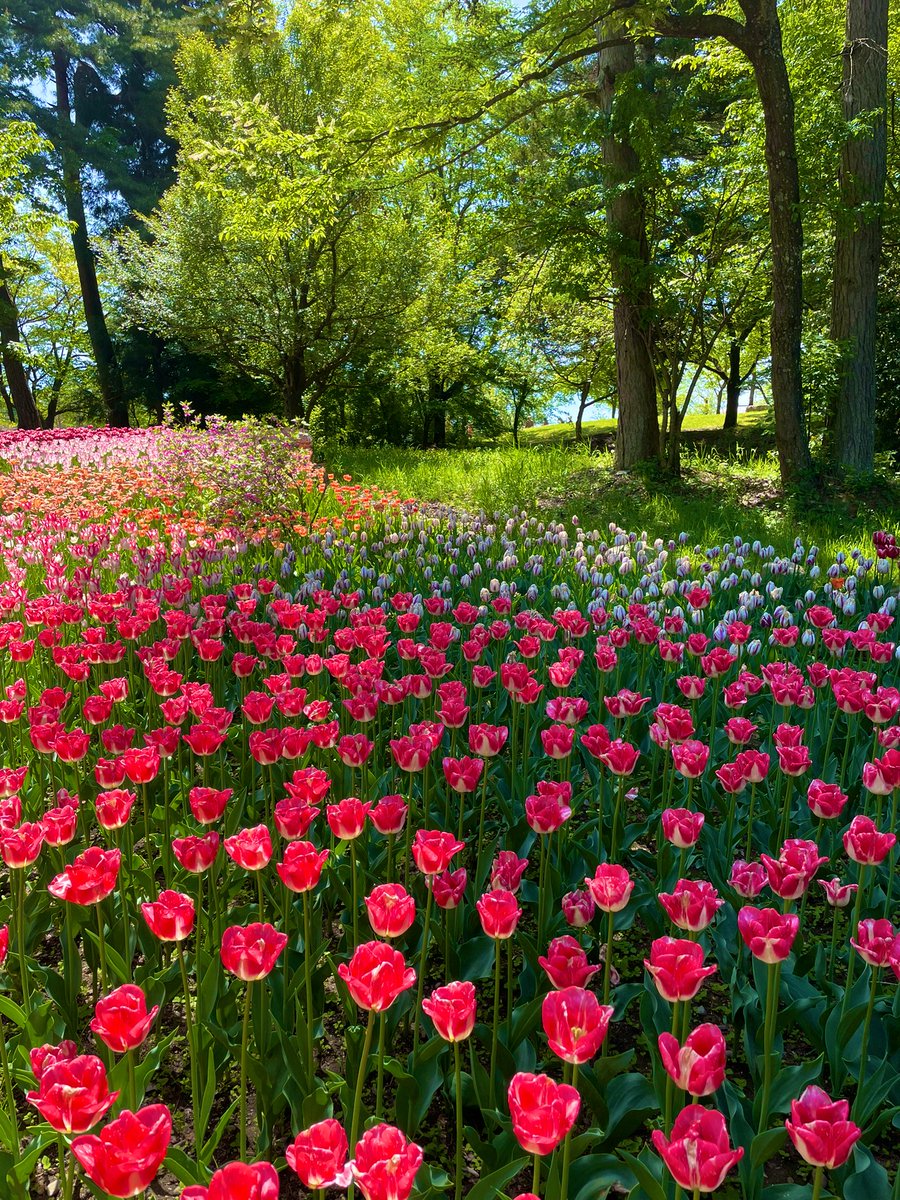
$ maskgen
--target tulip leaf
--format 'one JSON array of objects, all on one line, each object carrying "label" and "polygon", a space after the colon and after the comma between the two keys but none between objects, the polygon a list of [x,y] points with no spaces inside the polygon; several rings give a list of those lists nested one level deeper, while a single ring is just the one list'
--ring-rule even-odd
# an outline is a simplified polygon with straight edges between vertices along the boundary
[{"label": "tulip leaf", "polygon": [[777,1069],[771,1091],[769,1113],[786,1112],[790,1109],[790,1101],[798,1097],[806,1086],[812,1083],[820,1077],[825,1056],[821,1055],[810,1063]]},{"label": "tulip leaf", "polygon": [[175,1177],[181,1184],[187,1186],[206,1183],[206,1175],[202,1167],[192,1161],[185,1152],[178,1147],[170,1144],[166,1156],[164,1165]]},{"label": "tulip leaf", "polygon": [[208,1165],[227,1128],[230,1121],[239,1104],[239,1099],[235,1098],[219,1119],[210,1137],[202,1146],[200,1152],[200,1160],[204,1165]]},{"label": "tulip leaf", "polygon": [[530,1160],[527,1156],[520,1156],[506,1163],[501,1167],[487,1175],[482,1176],[479,1180],[467,1194],[467,1200],[494,1200],[508,1182],[527,1166]]},{"label": "tulip leaf", "polygon": [[640,1195],[648,1200],[666,1200],[666,1194],[661,1183],[651,1168],[640,1159],[621,1149],[619,1153],[623,1161],[637,1180],[640,1191]]},{"label": "tulip leaf", "polygon": [[759,1167],[780,1151],[787,1139],[787,1129],[783,1126],[764,1131],[753,1138],[750,1149],[750,1159],[752,1167]]},{"label": "tulip leaf", "polygon": [[891,1185],[885,1168],[875,1160],[869,1149],[858,1142],[854,1148],[850,1166],[852,1171],[843,1179],[843,1200],[891,1200]]},{"label": "tulip leaf", "polygon": [[7,1018],[20,1028],[24,1028],[28,1022],[28,1019],[24,1009],[15,1003],[6,996],[0,994],[0,1015]]},{"label": "tulip leaf", "polygon": [[606,1099],[608,1114],[606,1145],[614,1145],[636,1130],[651,1113],[658,1111],[659,1107],[652,1084],[645,1076],[637,1073],[629,1073],[613,1077],[606,1089]]},{"label": "tulip leaf", "polygon": [[24,1152],[19,1156],[14,1169],[15,1178],[21,1183],[25,1183],[29,1178],[40,1156],[48,1146],[56,1142],[56,1133],[48,1128],[39,1133],[29,1141]]}]

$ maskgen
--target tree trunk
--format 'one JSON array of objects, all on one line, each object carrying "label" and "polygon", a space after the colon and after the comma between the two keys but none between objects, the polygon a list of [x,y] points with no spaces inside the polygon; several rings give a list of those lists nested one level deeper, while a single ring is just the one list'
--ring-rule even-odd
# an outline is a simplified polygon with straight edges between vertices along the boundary
[{"label": "tree trunk", "polygon": [[869,475],[874,469],[876,387],[875,368],[875,337],[886,169],[886,127],[888,0],[847,0],[846,43],[843,52],[843,116],[848,123],[862,121],[865,131],[847,137],[841,152],[841,193],[844,210],[839,216],[836,240],[832,304],[831,337],[842,349],[841,372],[833,415],[832,453],[838,465]]},{"label": "tree trunk", "polygon": [[741,344],[736,337],[731,339],[729,346],[729,354],[728,375],[725,387],[726,401],[723,429],[736,428],[738,421],[739,401],[742,383],[741,366]]},{"label": "tree trunk", "polygon": [[83,196],[79,162],[70,144],[72,117],[68,77],[69,55],[61,50],[54,50],[53,58],[57,118],[59,123],[58,148],[62,162],[66,215],[72,226],[71,238],[77,267],[87,330],[91,344],[102,396],[106,406],[109,426],[128,427],[128,404],[113,343],[109,333],[97,279],[95,255],[90,244]]},{"label": "tree trunk", "polygon": [[[613,311],[619,410],[615,450],[615,469],[628,469],[645,460],[658,459],[660,450],[655,377],[651,353],[651,320],[652,300],[650,255],[646,226],[646,199],[638,179],[640,162],[626,130],[619,128],[614,114],[616,81],[636,68],[635,44],[627,43],[601,51],[597,97],[608,122],[601,144],[606,185],[609,190],[606,212],[610,269],[615,294]],[[623,36],[626,28],[604,31],[607,36]]]},{"label": "tree trunk", "polygon": [[[306,412],[305,399],[309,384],[306,368],[304,351],[300,349],[284,361],[283,378],[283,414],[286,421],[302,420]],[[342,410],[340,418],[342,428],[344,424],[344,414]]]},{"label": "tree trunk", "polygon": [[579,404],[575,424],[575,440],[580,444],[583,440],[583,420],[585,411],[589,401],[591,385],[591,381],[583,381],[579,394]]},{"label": "tree trunk", "polygon": [[803,238],[800,208],[800,190],[794,116],[794,105],[783,49],[776,0],[741,0],[747,19],[746,52],[753,68],[765,120],[765,155],[767,168],[772,266],[771,381],[777,446],[782,483],[796,482],[811,470],[811,459],[804,419],[801,367],[803,284],[802,272]]},{"label": "tree trunk", "polygon": [[0,257],[0,345],[2,364],[8,383],[10,399],[15,411],[18,429],[41,429],[41,420],[25,370],[16,350],[20,337],[17,306],[6,281],[2,257]]}]

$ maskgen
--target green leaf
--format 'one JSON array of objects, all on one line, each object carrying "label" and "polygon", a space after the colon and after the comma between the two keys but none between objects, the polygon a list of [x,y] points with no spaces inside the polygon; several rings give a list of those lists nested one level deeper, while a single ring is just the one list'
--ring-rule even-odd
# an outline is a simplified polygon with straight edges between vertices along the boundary
[{"label": "green leaf", "polygon": [[187,1186],[206,1183],[206,1174],[198,1164],[193,1163],[183,1150],[170,1144],[166,1156],[164,1164],[181,1184]]},{"label": "green leaf", "polygon": [[228,1126],[230,1120],[239,1105],[239,1098],[236,1098],[229,1106],[219,1119],[210,1137],[201,1147],[200,1158],[203,1165],[208,1166],[217,1147]]},{"label": "green leaf", "polygon": [[780,1151],[787,1139],[787,1129],[783,1126],[764,1131],[753,1138],[750,1149],[750,1158],[752,1166],[759,1167]]},{"label": "green leaf", "polygon": [[648,1166],[637,1157],[625,1151],[620,1150],[619,1153],[623,1161],[630,1169],[637,1180],[643,1197],[647,1200],[666,1200],[666,1194],[658,1178]]},{"label": "green leaf", "polygon": [[479,1180],[467,1194],[467,1200],[496,1200],[497,1194],[502,1191],[506,1184],[525,1168],[530,1161],[527,1156],[521,1156],[507,1162],[501,1167],[487,1175],[482,1176]]},{"label": "green leaf", "polygon": [[607,1145],[615,1145],[636,1130],[649,1115],[657,1111],[659,1107],[653,1086],[647,1078],[637,1073],[630,1073],[613,1077],[606,1090],[606,1101],[609,1113],[607,1125]]}]

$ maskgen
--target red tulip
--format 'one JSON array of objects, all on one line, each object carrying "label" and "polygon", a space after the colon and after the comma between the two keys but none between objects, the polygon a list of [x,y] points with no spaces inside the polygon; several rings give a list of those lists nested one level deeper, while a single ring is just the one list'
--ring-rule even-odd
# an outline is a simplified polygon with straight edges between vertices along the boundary
[{"label": "red tulip", "polygon": [[107,760],[102,758],[97,761],[94,771],[96,783],[102,788],[119,788],[126,778],[124,761],[120,758]]},{"label": "red tulip", "polygon": [[48,1070],[58,1062],[70,1060],[78,1057],[79,1052],[75,1042],[70,1040],[64,1040],[57,1045],[45,1044],[40,1047],[34,1047],[29,1052],[30,1064],[32,1072],[39,1083],[44,1072]]},{"label": "red tulip", "polygon": [[44,841],[44,832],[40,822],[24,822],[15,829],[0,832],[0,855],[5,865],[11,869],[23,869],[36,861]]},{"label": "red tulip", "polygon": [[95,808],[98,824],[106,830],[115,830],[123,827],[128,823],[136,797],[136,793],[120,789],[110,789],[100,793],[95,802]]},{"label": "red tulip", "polygon": [[58,1058],[49,1066],[44,1066],[38,1079],[38,1090],[27,1093],[27,1100],[56,1131],[68,1133],[83,1133],[96,1124],[114,1104],[120,1093],[109,1093],[106,1070],[101,1060],[93,1055],[81,1055],[73,1057]]},{"label": "red tulip", "polygon": [[160,769],[161,761],[158,748],[152,747],[130,749],[126,750],[122,755],[127,777],[133,784],[146,784],[155,779]]},{"label": "red tulip", "polygon": [[493,758],[501,752],[508,738],[509,732],[508,727],[485,724],[474,724],[469,726],[468,737],[469,748],[471,752],[482,758]]},{"label": "red tulip", "polygon": [[825,892],[827,903],[833,907],[847,907],[853,899],[853,894],[858,888],[858,884],[841,884],[838,876],[830,880],[817,880]]},{"label": "red tulip", "polygon": [[255,827],[241,830],[233,836],[226,838],[224,843],[227,854],[243,870],[256,871],[263,869],[271,859],[273,850],[271,836],[267,826],[261,824]]},{"label": "red tulip", "polygon": [[784,914],[777,909],[767,908],[763,909],[745,905],[738,911],[738,926],[740,934],[754,956],[764,962],[770,964],[784,960],[788,957],[799,927],[799,917],[795,914]]},{"label": "red tulip", "polygon": [[749,784],[756,784],[762,782],[766,777],[770,768],[770,759],[768,754],[762,751],[754,750],[744,750],[738,754],[735,760],[735,765],[739,767],[744,774]]},{"label": "red tulip", "polygon": [[512,937],[516,929],[522,911],[514,894],[501,888],[486,893],[475,903],[484,932],[487,936],[496,940],[506,940]]},{"label": "red tulip", "polygon": [[279,1180],[277,1172],[271,1164],[264,1162],[249,1164],[233,1161],[215,1172],[208,1186],[195,1185],[184,1188],[181,1194],[181,1200],[279,1200]]},{"label": "red tulip", "polygon": [[370,811],[369,818],[377,832],[385,836],[398,834],[403,830],[407,817],[407,805],[402,796],[394,794],[382,797]]},{"label": "red tulip", "polygon": [[826,1092],[814,1085],[806,1087],[799,1099],[791,1101],[791,1119],[784,1122],[792,1142],[803,1159],[812,1166],[832,1169],[842,1166],[847,1160],[862,1131],[856,1124],[849,1119],[849,1102],[845,1100],[832,1101]]},{"label": "red tulip", "polygon": [[368,1011],[383,1012],[393,1004],[402,992],[412,987],[417,979],[415,970],[407,966],[403,955],[385,942],[372,941],[360,945],[355,951],[349,963],[339,965],[338,974],[344,980],[353,999],[360,1007]]},{"label": "red tulip", "polygon": [[338,740],[336,747],[337,754],[342,763],[353,768],[359,768],[366,762],[374,748],[374,744],[365,735],[360,734],[356,735],[345,735]]},{"label": "red tulip", "polygon": [[355,797],[349,797],[342,800],[337,804],[327,806],[326,815],[329,826],[335,837],[344,840],[352,840],[360,836],[365,826],[365,821],[371,807],[371,802],[363,802]]},{"label": "red tulip", "polygon": [[895,931],[889,918],[863,920],[858,923],[856,940],[851,938],[850,944],[860,955],[864,961],[874,969],[890,966],[892,960],[900,954],[900,931]]},{"label": "red tulip", "polygon": [[716,965],[703,966],[704,950],[698,943],[663,936],[652,943],[650,960],[644,960],[644,965],[654,978],[658,991],[663,998],[672,1003],[692,999],[697,993],[704,979],[716,972]]},{"label": "red tulip", "polygon": [[608,913],[621,911],[627,906],[635,884],[626,869],[620,865],[609,863],[600,863],[596,869],[594,877],[584,879],[597,907]]},{"label": "red tulip", "polygon": [[218,820],[223,814],[228,802],[232,795],[232,789],[228,788],[220,790],[210,787],[197,786],[190,789],[189,794],[189,801],[192,813],[196,820],[203,824],[210,824]]},{"label": "red tulip", "polygon": [[289,890],[298,893],[308,892],[318,885],[324,864],[331,852],[326,849],[318,851],[312,842],[304,841],[295,841],[286,846],[282,863],[276,864],[276,869],[282,881]]},{"label": "red tulip", "polygon": [[412,854],[417,867],[426,876],[441,875],[447,870],[452,859],[458,851],[464,848],[464,843],[456,839],[452,833],[434,830],[420,830],[416,832],[412,847]]},{"label": "red tulip", "polygon": [[217,856],[220,843],[220,835],[213,830],[204,836],[193,835],[178,839],[173,839],[172,844],[173,853],[179,865],[190,873],[199,874],[204,872],[211,867]]},{"label": "red tulip", "polygon": [[464,894],[467,883],[467,872],[465,867],[452,872],[447,871],[440,875],[426,876],[426,884],[431,887],[435,903],[444,910],[452,910],[458,907]]},{"label": "red tulip", "polygon": [[541,731],[540,735],[545,755],[554,760],[561,760],[567,758],[571,755],[574,742],[574,727],[562,724],[556,724],[545,730]]},{"label": "red tulip", "polygon": [[305,1188],[313,1190],[335,1187],[346,1188],[351,1180],[351,1171],[347,1162],[348,1142],[343,1128],[337,1120],[329,1118],[315,1124],[298,1134],[292,1144],[287,1147],[286,1156],[288,1164],[297,1175]]},{"label": "red tulip", "polygon": [[393,757],[399,769],[411,773],[417,773],[423,770],[428,763],[434,748],[432,743],[426,736],[406,736],[390,740],[390,749]]},{"label": "red tulip", "polygon": [[884,861],[896,842],[896,834],[879,832],[873,820],[867,816],[861,814],[854,817],[849,828],[843,835],[843,844],[846,852],[851,859],[861,865],[877,865]]},{"label": "red tulip", "polygon": [[164,890],[155,902],[148,902],[141,905],[143,915],[150,930],[161,942],[179,942],[188,938],[193,930],[195,919],[195,905],[193,900],[185,894],[171,890]]},{"label": "red tulip", "polygon": [[447,1042],[459,1042],[468,1038],[474,1029],[476,1014],[476,995],[474,983],[457,981],[438,988],[422,1001],[422,1009],[431,1019],[439,1036]]},{"label": "red tulip", "polygon": [[388,938],[401,936],[412,926],[416,911],[415,900],[402,885],[389,883],[376,886],[365,899],[370,924],[376,936]]},{"label": "red tulip", "polygon": [[126,1198],[136,1196],[147,1188],[155,1178],[167,1153],[172,1129],[172,1117],[165,1104],[155,1104],[133,1112],[125,1110],[96,1136],[92,1135],[76,1138],[70,1148],[88,1177],[97,1187],[115,1197]]},{"label": "red tulip", "polygon": [[527,1154],[549,1155],[572,1129],[580,1108],[580,1097],[577,1089],[565,1084],[558,1084],[548,1076],[521,1072],[513,1076],[508,1089],[508,1102],[515,1136]]},{"label": "red tulip", "polygon": [[658,1044],[663,1067],[675,1083],[677,1087],[695,1097],[707,1096],[716,1090],[724,1082],[726,1049],[724,1037],[719,1027],[712,1024],[702,1024],[691,1032],[682,1047],[672,1033],[659,1034]]},{"label": "red tulip", "polygon": [[640,755],[639,749],[635,746],[620,739],[616,739],[610,743],[606,750],[599,756],[601,760],[612,774],[616,776],[628,776],[633,773]]},{"label": "red tulip", "polygon": [[565,935],[551,941],[546,956],[540,956],[538,961],[550,980],[554,988],[561,989],[574,987],[583,988],[587,983],[601,968],[589,966],[586,953],[573,936]]},{"label": "red tulip", "polygon": [[141,988],[133,984],[124,984],[105,997],[100,998],[95,1009],[95,1015],[90,1024],[91,1030],[113,1051],[120,1054],[138,1047],[146,1040],[158,1010],[156,1005],[148,1013],[145,994]]},{"label": "red tulip", "polygon": [[223,964],[228,971],[247,982],[259,980],[271,973],[279,956],[287,943],[287,936],[267,923],[252,923],[246,926],[231,926],[223,932],[220,954]]},{"label": "red tulip", "polygon": [[748,718],[734,717],[726,721],[724,726],[727,737],[732,744],[739,745],[746,745],[758,729]]},{"label": "red tulip", "polygon": [[670,894],[660,893],[658,899],[668,916],[678,928],[694,932],[698,932],[706,928],[724,902],[710,883],[703,881],[698,882],[681,879],[676,884],[674,892]]},{"label": "red tulip", "polygon": [[848,800],[848,796],[843,792],[837,784],[829,784],[816,778],[809,785],[807,793],[808,805],[812,813],[816,818],[829,820],[839,817]]},{"label": "red tulip", "polygon": [[78,821],[78,809],[70,804],[62,804],[57,808],[44,813],[41,823],[43,831],[43,840],[47,842],[47,846],[67,846],[75,838]]},{"label": "red tulip", "polygon": [[418,1171],[423,1161],[423,1150],[416,1144],[408,1141],[400,1129],[382,1123],[367,1130],[357,1144],[354,1158],[350,1164],[353,1180],[359,1187],[365,1200],[408,1200]]},{"label": "red tulip", "polygon": [[710,750],[709,746],[695,739],[691,739],[682,743],[673,745],[671,751],[674,766],[676,771],[686,778],[693,779],[703,774],[708,761]]},{"label": "red tulip", "polygon": [[491,889],[500,888],[514,893],[518,891],[523,876],[528,866],[528,858],[520,859],[514,851],[504,851],[499,852],[492,865],[490,876]]},{"label": "red tulip", "polygon": [[705,820],[704,815],[684,808],[668,808],[662,812],[662,824],[663,834],[667,841],[680,849],[685,849],[694,845],[699,839]]},{"label": "red tulip", "polygon": [[484,761],[480,758],[463,757],[456,759],[445,757],[442,761],[443,772],[448,786],[453,790],[461,794],[469,793],[475,790],[484,770]]},{"label": "red tulip", "polygon": [[596,908],[594,900],[589,889],[572,891],[564,895],[561,904],[562,910],[567,923],[574,928],[582,928],[589,924],[593,918]]},{"label": "red tulip", "polygon": [[798,839],[788,839],[784,844],[777,861],[764,853],[759,856],[766,870],[770,887],[774,893],[783,899],[791,900],[796,899],[806,891],[820,865],[828,861],[827,857],[819,856],[815,842]]},{"label": "red tulip", "polygon": [[697,1103],[684,1108],[675,1120],[669,1140],[661,1130],[653,1130],[652,1137],[654,1146],[662,1158],[677,1184],[689,1192],[713,1192],[721,1185],[727,1173],[743,1156],[744,1148],[731,1149],[725,1119],[720,1112],[707,1109]]},{"label": "red tulip", "polygon": [[97,904],[111,893],[116,885],[122,854],[116,849],[104,851],[97,847],[90,847],[74,859],[73,863],[52,879],[47,889],[55,898],[82,905]]},{"label": "red tulip", "polygon": [[320,813],[321,809],[289,797],[281,800],[275,804],[273,816],[277,833],[284,839],[288,841],[304,838],[314,820]]},{"label": "red tulip", "polygon": [[581,987],[571,986],[549,992],[542,1001],[542,1023],[551,1051],[566,1062],[579,1064],[587,1062],[598,1052],[607,1034],[609,1023],[614,1011],[610,1005],[601,1005],[594,994]]}]

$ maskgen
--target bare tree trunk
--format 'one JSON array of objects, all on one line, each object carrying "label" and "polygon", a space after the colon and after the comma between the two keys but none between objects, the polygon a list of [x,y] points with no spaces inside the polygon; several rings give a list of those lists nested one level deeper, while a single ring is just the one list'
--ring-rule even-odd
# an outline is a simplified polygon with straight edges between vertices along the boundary
[{"label": "bare tree trunk", "polygon": [[15,411],[18,429],[41,429],[41,420],[25,370],[16,350],[20,337],[17,306],[6,281],[2,257],[0,257],[0,352],[0,358],[8,383],[10,399]]},{"label": "bare tree trunk", "polygon": [[584,414],[588,405],[591,387],[591,382],[588,380],[582,383],[579,394],[579,405],[576,417],[575,426],[575,440],[580,444],[583,440],[583,422]]},{"label": "bare tree trunk", "polygon": [[741,0],[747,19],[747,54],[753,68],[765,120],[765,155],[767,167],[772,265],[771,374],[777,448],[782,482],[795,482],[811,471],[811,459],[804,419],[801,362],[803,298],[803,237],[800,208],[800,191],[794,115],[794,103],[783,50],[776,0]]},{"label": "bare tree trunk", "polygon": [[875,366],[875,339],[886,169],[886,128],[888,0],[847,0],[846,43],[843,52],[843,114],[847,123],[862,123],[864,132],[849,133],[841,151],[841,192],[844,211],[839,215],[836,241],[832,302],[831,337],[842,349],[841,375],[833,415],[832,454],[839,465],[869,475],[874,469],[876,387]]},{"label": "bare tree trunk", "polygon": [[725,414],[723,424],[723,429],[735,428],[738,424],[739,402],[742,382],[741,367],[741,344],[736,337],[731,339],[729,346],[729,360],[727,381],[725,386],[726,396]]},{"label": "bare tree trunk", "polygon": [[[652,298],[650,254],[646,226],[646,200],[638,179],[640,162],[623,122],[614,113],[617,80],[635,70],[636,58],[634,43],[628,42],[602,50],[600,55],[598,89],[599,102],[608,122],[601,144],[607,186],[611,194],[606,206],[610,267],[615,294],[613,311],[619,410],[615,450],[615,469],[628,469],[642,461],[659,458],[660,449],[655,376],[651,351],[652,328],[651,323]],[[623,25],[607,33],[614,38],[626,32]]]},{"label": "bare tree trunk", "polygon": [[54,50],[53,63],[59,136],[58,148],[62,162],[66,215],[72,226],[72,244],[78,272],[86,325],[93,352],[101,392],[106,406],[109,425],[115,427],[128,427],[128,405],[114,346],[108,329],[97,280],[95,255],[89,241],[79,162],[70,145],[72,115],[68,74],[70,59],[64,50]]}]

